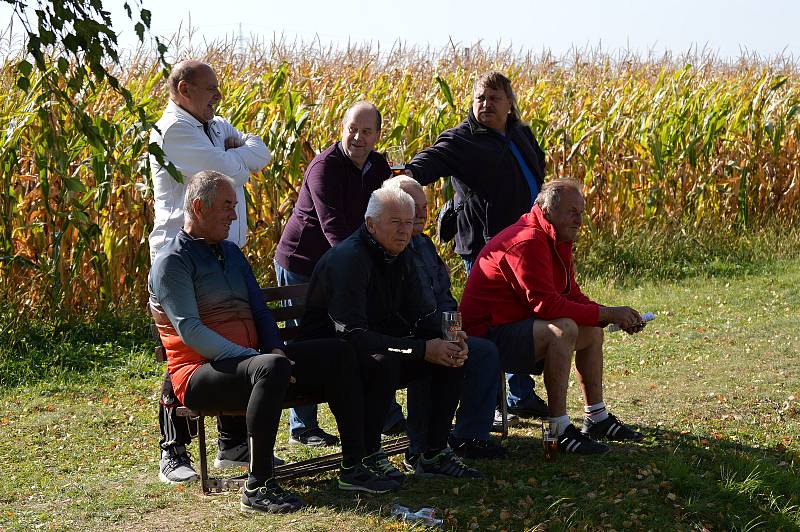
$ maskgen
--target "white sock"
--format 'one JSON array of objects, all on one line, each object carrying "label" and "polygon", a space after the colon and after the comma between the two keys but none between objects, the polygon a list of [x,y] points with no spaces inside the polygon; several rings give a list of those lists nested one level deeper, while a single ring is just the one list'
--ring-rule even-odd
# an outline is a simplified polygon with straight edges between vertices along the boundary
[{"label": "white sock", "polygon": [[549,424],[549,430],[551,434],[557,437],[561,436],[566,428],[572,423],[567,415],[561,416],[548,418]]},{"label": "white sock", "polygon": [[608,418],[608,413],[606,409],[605,403],[602,401],[593,405],[589,405],[584,407],[585,417],[589,418],[593,423],[598,423],[603,421]]}]

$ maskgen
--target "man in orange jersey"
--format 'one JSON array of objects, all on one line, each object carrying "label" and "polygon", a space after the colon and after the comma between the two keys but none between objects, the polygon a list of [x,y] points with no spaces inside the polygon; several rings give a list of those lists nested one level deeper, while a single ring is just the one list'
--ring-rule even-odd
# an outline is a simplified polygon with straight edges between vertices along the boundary
[{"label": "man in orange jersey", "polygon": [[236,219],[237,200],[233,180],[218,172],[206,171],[194,175],[186,190],[184,226],[177,236],[167,242],[157,256],[149,276],[150,307],[167,354],[169,373],[177,398],[187,407],[198,410],[245,411],[250,473],[241,500],[241,510],[274,513],[294,512],[305,504],[301,499],[283,490],[275,481],[272,455],[284,398],[323,391],[340,430],[343,457],[338,486],[344,490],[384,493],[399,487],[399,483],[374,473],[361,462],[365,458],[364,415],[364,393],[375,394],[374,387],[384,388],[385,384],[375,371],[366,376],[363,388],[355,352],[346,341],[332,339],[284,344],[271,314],[267,308],[249,264],[238,246],[226,239],[232,222]]}]

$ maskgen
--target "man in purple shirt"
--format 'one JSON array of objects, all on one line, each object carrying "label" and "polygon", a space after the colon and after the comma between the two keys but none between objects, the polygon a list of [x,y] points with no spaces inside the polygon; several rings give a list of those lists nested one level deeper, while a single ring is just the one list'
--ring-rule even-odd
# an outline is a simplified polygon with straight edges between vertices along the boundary
[{"label": "man in purple shirt", "polygon": [[[318,260],[325,252],[347,238],[361,225],[371,193],[379,187],[392,173],[384,157],[373,149],[380,136],[381,114],[371,102],[361,101],[351,106],[344,114],[341,140],[326,149],[313,159],[306,170],[300,191],[292,213],[284,229],[275,254],[275,270],[279,286],[307,283]],[[294,409],[290,413],[290,442],[308,445],[334,445],[337,441],[336,437],[326,433],[318,426],[316,405]]]}]

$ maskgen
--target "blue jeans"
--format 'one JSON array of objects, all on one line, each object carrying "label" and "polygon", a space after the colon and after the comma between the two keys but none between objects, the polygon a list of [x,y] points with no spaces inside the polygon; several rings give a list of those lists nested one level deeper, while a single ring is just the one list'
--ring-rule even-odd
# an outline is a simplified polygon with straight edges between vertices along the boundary
[{"label": "blue jeans", "polygon": [[[290,433],[294,435],[304,430],[318,428],[317,409],[317,405],[309,405],[290,409],[289,422]],[[279,286],[308,283],[311,277],[292,272],[284,268],[274,260],[274,265],[278,287]],[[291,300],[284,303],[291,306]]]},{"label": "blue jeans", "polygon": [[[515,374],[507,373],[506,378],[508,383],[507,390],[507,402],[509,407],[515,407],[519,403],[533,396],[535,384],[533,379],[530,375],[522,374]],[[461,255],[465,268],[468,278],[478,254],[471,254],[469,255]]]},{"label": "blue jeans", "polygon": [[[500,369],[499,354],[493,342],[484,338],[470,337],[467,341],[469,352],[468,359],[464,366],[465,370],[464,380],[460,403],[455,415],[456,421],[453,436],[463,439],[488,440],[494,417],[494,408],[499,386],[498,377]],[[420,379],[408,384],[408,418],[407,431],[410,441],[409,450],[410,454],[424,452],[427,439],[427,423],[429,415],[430,379]]]}]

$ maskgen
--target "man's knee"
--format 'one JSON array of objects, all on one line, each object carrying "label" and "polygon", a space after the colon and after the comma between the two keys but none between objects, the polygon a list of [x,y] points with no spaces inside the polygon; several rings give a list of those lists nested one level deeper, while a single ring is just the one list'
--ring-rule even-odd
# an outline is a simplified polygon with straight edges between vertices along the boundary
[{"label": "man's knee", "polygon": [[574,320],[567,318],[561,318],[551,321],[545,322],[545,326],[539,332],[543,338],[542,339],[547,344],[554,342],[562,345],[568,348],[573,348],[577,339],[579,332],[579,328]]},{"label": "man's knee", "polygon": [[288,380],[292,373],[291,362],[287,357],[281,355],[269,353],[270,354],[262,354],[252,357],[250,364],[250,373],[252,374],[253,382],[267,377],[279,380]]},{"label": "man's knee", "polygon": [[[601,348],[604,340],[604,330],[600,327],[581,326],[579,330],[578,338],[576,342],[576,349],[581,350],[590,349],[594,351],[593,347],[597,347]],[[596,351],[601,353],[601,349],[596,349]]]},{"label": "man's knee", "polygon": [[500,371],[500,358],[497,346],[490,340],[482,338],[472,337],[467,340],[469,350],[468,357],[465,367],[468,373],[480,372],[495,375]]}]

